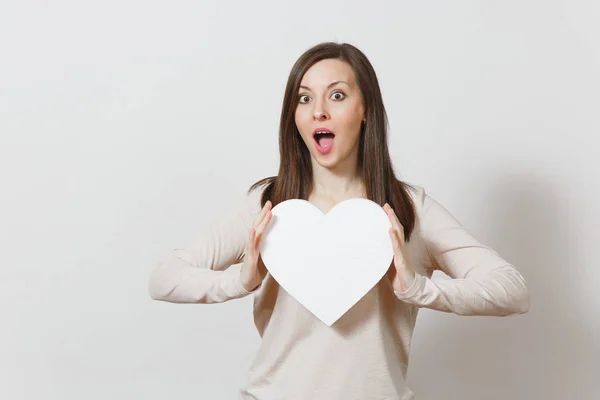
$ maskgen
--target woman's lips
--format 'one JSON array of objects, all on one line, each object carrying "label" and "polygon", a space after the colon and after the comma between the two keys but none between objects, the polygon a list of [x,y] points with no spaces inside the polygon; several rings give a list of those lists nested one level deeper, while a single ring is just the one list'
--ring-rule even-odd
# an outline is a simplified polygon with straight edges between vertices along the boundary
[{"label": "woman's lips", "polygon": [[326,154],[330,152],[332,148],[334,143],[334,139],[335,135],[332,131],[324,127],[320,127],[313,131],[313,136],[317,150],[322,154]]}]

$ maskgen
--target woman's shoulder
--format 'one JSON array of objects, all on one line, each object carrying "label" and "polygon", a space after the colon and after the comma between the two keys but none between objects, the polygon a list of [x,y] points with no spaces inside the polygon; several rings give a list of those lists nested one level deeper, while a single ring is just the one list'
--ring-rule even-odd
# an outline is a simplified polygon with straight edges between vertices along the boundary
[{"label": "woman's shoulder", "polygon": [[402,180],[400,181],[405,188],[413,203],[415,207],[415,211],[418,213],[422,206],[427,195],[425,188],[421,185],[416,184],[412,182]]},{"label": "woman's shoulder", "polygon": [[420,226],[424,223],[430,223],[433,221],[440,221],[445,219],[448,212],[436,199],[432,197],[426,188],[422,185],[407,182],[403,182],[405,186],[413,204],[415,215],[416,224]]},{"label": "woman's shoulder", "polygon": [[436,229],[443,226],[454,225],[452,226],[460,225],[460,222],[452,215],[450,211],[426,190],[423,186],[410,183],[410,187],[409,192],[414,205],[416,219],[418,224],[422,226],[426,224],[429,229],[435,228]]}]

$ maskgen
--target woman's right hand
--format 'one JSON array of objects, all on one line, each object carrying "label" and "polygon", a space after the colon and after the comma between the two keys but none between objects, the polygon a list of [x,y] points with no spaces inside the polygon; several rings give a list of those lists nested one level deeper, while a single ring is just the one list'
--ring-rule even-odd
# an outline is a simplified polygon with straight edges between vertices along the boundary
[{"label": "woman's right hand", "polygon": [[249,239],[246,245],[244,259],[240,274],[242,284],[246,290],[250,292],[258,287],[266,275],[267,271],[259,252],[261,238],[269,223],[272,217],[271,207],[272,203],[268,200],[263,207],[259,216],[253,228],[251,229]]}]

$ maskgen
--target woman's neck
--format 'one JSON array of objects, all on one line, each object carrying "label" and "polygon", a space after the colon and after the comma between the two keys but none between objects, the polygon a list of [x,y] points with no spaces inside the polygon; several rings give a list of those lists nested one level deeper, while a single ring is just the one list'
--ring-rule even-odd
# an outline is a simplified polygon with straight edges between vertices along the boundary
[{"label": "woman's neck", "polygon": [[365,188],[362,180],[357,171],[335,171],[319,166],[321,168],[313,169],[313,183],[311,193],[311,197],[316,197],[332,199],[336,199],[352,197],[360,197],[364,195]]},{"label": "woman's neck", "polygon": [[311,190],[311,196],[335,201],[339,199],[343,199],[351,197],[361,197],[365,195],[365,190],[358,164],[358,154],[356,148],[350,155],[340,160],[333,167],[326,167],[321,165],[313,158],[311,158],[312,165],[313,183]]}]

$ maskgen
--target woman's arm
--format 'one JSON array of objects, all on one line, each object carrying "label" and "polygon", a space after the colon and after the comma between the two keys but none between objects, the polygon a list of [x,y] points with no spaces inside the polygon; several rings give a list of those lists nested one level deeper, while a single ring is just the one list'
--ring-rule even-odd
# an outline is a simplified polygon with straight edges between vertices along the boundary
[{"label": "woman's arm", "polygon": [[477,240],[442,206],[420,187],[416,200],[422,238],[433,268],[441,270],[452,279],[435,282],[425,276],[417,274],[413,283],[404,293],[396,292],[396,296],[404,301],[418,306],[461,315],[476,315],[503,316],[526,313],[530,304],[530,296],[523,276],[508,262],[499,256],[497,252]]},{"label": "woman's arm", "polygon": [[233,209],[224,214],[219,220],[203,232],[186,246],[173,249],[152,271],[149,281],[149,293],[152,299],[176,303],[219,303],[242,297],[252,293],[245,289],[240,278],[240,265],[228,268],[243,261],[245,247],[252,227],[260,212],[260,199],[261,189],[255,189]]}]

